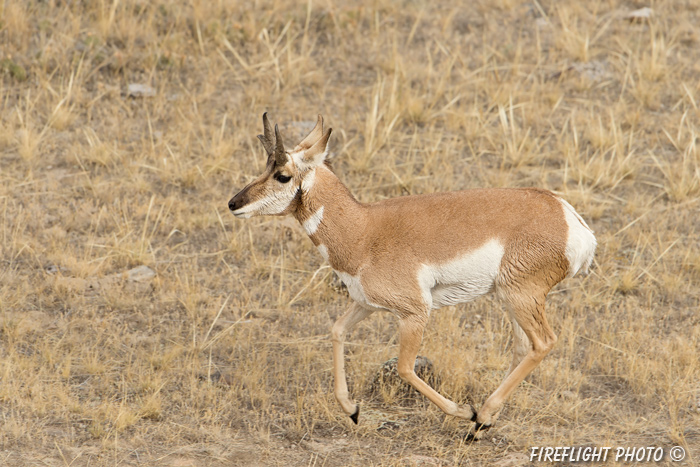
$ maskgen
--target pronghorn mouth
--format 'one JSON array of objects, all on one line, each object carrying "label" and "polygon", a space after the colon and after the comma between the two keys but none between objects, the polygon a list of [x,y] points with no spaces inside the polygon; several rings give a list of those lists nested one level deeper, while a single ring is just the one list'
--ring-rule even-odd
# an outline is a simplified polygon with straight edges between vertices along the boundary
[{"label": "pronghorn mouth", "polygon": [[251,212],[244,212],[241,210],[236,210],[238,211],[233,211],[232,213],[236,218],[247,219],[251,217]]}]

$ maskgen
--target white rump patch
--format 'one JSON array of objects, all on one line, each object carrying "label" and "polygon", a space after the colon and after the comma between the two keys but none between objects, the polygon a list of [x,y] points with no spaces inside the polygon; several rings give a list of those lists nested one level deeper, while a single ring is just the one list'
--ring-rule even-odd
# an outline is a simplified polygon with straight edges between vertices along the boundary
[{"label": "white rump patch", "polygon": [[305,221],[304,220],[303,226],[305,230],[309,236],[315,234],[323,218],[324,206],[322,206],[314,213]]},{"label": "white rump patch", "polygon": [[498,241],[494,239],[484,244],[477,249],[448,262],[440,264],[423,264],[418,272],[418,280],[423,292],[423,297],[426,303],[435,309],[445,306],[471,301],[487,293],[493,288],[495,280],[500,270],[501,260],[504,254],[504,246]]},{"label": "white rump patch", "polygon": [[569,203],[563,199],[559,198],[562,204],[568,229],[566,248],[565,254],[569,262],[569,269],[567,277],[573,276],[580,271],[587,273],[590,266],[593,260],[597,243],[593,232],[585,222]]}]

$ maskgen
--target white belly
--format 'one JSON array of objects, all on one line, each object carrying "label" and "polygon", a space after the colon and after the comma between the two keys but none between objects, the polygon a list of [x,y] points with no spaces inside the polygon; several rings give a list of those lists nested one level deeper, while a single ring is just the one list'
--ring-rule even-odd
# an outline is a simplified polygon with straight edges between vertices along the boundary
[{"label": "white belly", "polygon": [[500,269],[500,265],[504,252],[503,246],[496,240],[491,240],[477,249],[454,260],[440,264],[423,264],[419,271],[418,279],[422,289],[424,301],[434,309],[455,304],[471,301],[487,293],[492,289]]},{"label": "white belly", "polygon": [[[421,288],[424,302],[433,309],[470,301],[489,292],[493,287],[500,269],[500,265],[504,252],[503,246],[497,240],[491,240],[477,249],[454,260],[439,264],[423,264],[418,273],[418,282]],[[360,279],[360,275],[354,276],[344,272],[335,271],[346,287],[351,298],[358,303],[367,307],[378,308],[385,308],[372,302],[367,298]],[[322,245],[320,247],[322,254],[328,255]]]}]

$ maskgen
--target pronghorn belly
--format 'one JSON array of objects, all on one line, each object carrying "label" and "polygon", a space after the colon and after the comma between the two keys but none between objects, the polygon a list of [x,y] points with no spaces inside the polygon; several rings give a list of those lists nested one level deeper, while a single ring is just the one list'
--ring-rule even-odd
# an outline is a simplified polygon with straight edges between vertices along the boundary
[{"label": "pronghorn belly", "polygon": [[424,299],[433,309],[470,301],[492,290],[500,269],[501,260],[504,253],[504,248],[502,244],[494,239],[474,250],[450,261],[438,264],[425,264],[421,266],[418,275],[418,279],[423,291]]},{"label": "pronghorn belly", "polygon": [[439,285],[431,290],[431,295],[432,301],[431,308],[436,309],[446,306],[454,305],[471,301],[489,292],[492,288],[493,282],[489,283],[468,283],[449,285]]}]

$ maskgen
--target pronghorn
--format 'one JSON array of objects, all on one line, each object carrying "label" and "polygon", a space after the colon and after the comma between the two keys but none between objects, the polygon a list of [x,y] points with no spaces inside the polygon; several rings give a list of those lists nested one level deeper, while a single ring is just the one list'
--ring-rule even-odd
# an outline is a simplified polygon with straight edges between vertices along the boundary
[{"label": "pronghorn", "polygon": [[[475,430],[469,437],[493,425],[504,402],[519,384],[541,361],[558,340],[545,316],[545,298],[554,285],[580,271],[587,271],[594,257],[596,242],[593,232],[567,201],[545,189],[474,189],[438,194],[405,196],[368,204],[358,202],[325,162],[332,129],[323,130],[323,118],[319,115],[315,128],[292,150],[286,150],[276,124],[273,132],[265,112],[263,116],[264,135],[258,135],[268,155],[265,172],[229,200],[229,208],[237,218],[247,218],[259,215],[292,215],[299,221],[315,246],[345,284],[354,303],[332,326],[334,388],[335,396],[345,413],[358,423],[359,406],[349,397],[344,366],[344,337],[351,328],[377,310],[389,310],[399,319],[399,375],[447,414],[475,422]],[[431,310],[472,300],[493,290],[506,304],[513,330],[513,357],[507,376],[478,412],[470,405],[461,406],[443,397],[414,373],[414,364]]]}]

